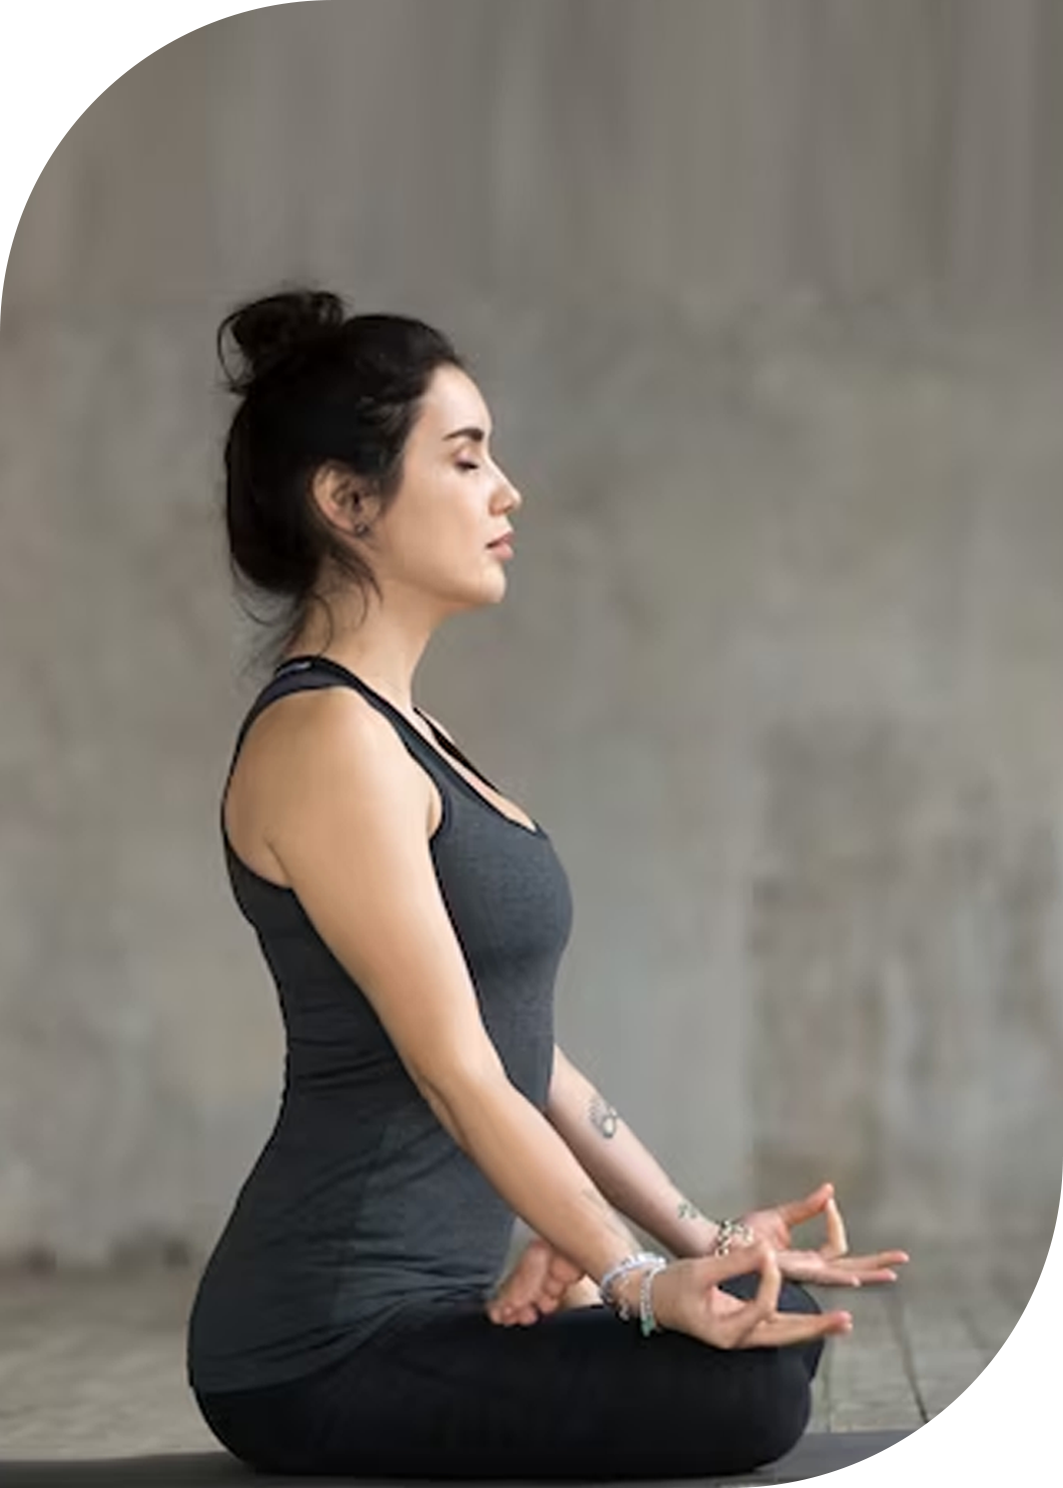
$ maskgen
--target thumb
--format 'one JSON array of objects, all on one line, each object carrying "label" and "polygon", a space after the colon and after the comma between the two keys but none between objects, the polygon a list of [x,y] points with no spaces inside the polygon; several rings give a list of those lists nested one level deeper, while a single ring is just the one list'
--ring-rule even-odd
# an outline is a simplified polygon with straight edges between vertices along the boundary
[{"label": "thumb", "polygon": [[827,1180],[804,1198],[787,1202],[777,1207],[786,1222],[791,1225],[801,1223],[821,1212],[828,1204],[834,1193],[834,1184]]}]

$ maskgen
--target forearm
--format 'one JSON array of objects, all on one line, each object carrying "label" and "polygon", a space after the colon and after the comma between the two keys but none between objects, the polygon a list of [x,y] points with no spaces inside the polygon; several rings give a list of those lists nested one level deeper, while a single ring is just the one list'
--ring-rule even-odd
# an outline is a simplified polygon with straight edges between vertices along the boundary
[{"label": "forearm", "polygon": [[555,1053],[555,1071],[547,1113],[548,1119],[576,1159],[611,1204],[676,1256],[706,1255],[710,1251],[719,1226],[698,1211],[596,1087],[557,1049]]},{"label": "forearm", "polygon": [[511,1207],[534,1230],[597,1281],[620,1260],[640,1248],[634,1235],[599,1191],[574,1154],[540,1111],[505,1076],[464,1077],[446,1092],[424,1092],[443,1125]]}]

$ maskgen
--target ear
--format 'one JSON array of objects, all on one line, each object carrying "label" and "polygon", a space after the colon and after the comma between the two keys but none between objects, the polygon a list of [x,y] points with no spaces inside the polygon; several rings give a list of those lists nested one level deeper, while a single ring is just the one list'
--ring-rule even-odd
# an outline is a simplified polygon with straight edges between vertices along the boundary
[{"label": "ear", "polygon": [[311,478],[309,488],[310,499],[316,503],[319,512],[329,525],[351,534],[356,528],[373,522],[379,501],[365,483],[356,478],[350,470],[331,462],[326,462],[317,468]]}]

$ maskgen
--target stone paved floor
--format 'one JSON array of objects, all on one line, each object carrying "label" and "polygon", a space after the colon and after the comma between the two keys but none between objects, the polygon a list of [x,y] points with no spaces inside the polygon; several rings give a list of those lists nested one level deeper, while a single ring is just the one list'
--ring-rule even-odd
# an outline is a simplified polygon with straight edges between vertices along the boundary
[{"label": "stone paved floor", "polygon": [[[0,1272],[0,1480],[3,1460],[63,1460],[219,1449],[200,1417],[184,1379],[184,1325],[197,1274],[195,1268],[154,1266],[106,1272],[52,1273]],[[916,1251],[895,1286],[851,1292],[825,1288],[816,1293],[824,1305],[848,1305],[855,1316],[852,1336],[829,1342],[815,1389],[814,1415],[809,1430],[839,1432],[917,1427],[953,1401],[981,1371],[1016,1323],[1036,1283],[1048,1249],[1047,1242],[993,1255],[965,1250]]]}]

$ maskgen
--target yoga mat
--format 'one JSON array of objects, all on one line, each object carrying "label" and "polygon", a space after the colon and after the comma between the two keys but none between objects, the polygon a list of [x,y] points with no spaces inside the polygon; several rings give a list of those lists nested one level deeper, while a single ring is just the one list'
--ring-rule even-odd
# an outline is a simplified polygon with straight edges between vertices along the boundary
[{"label": "yoga mat", "polygon": [[[397,1488],[404,1480],[256,1474],[224,1451],[194,1453],[175,1453],[79,1461],[0,1461],[0,1488],[242,1488],[321,1488],[322,1484],[350,1482],[369,1488]],[[793,1482],[835,1471],[883,1451],[909,1434],[906,1430],[833,1433],[806,1433],[790,1452],[775,1462],[748,1473],[717,1477],[658,1480],[689,1485],[754,1485]],[[491,1488],[487,1480],[479,1480],[477,1488]],[[412,1483],[431,1483],[430,1479],[408,1479]],[[439,1479],[454,1488],[458,1480]],[[537,1488],[529,1479],[526,1488]]]},{"label": "yoga mat", "polygon": [[[842,1478],[1007,1478],[1036,1473],[1063,1473],[1063,1432],[1033,1427],[958,1431],[806,1431],[792,1452],[746,1476],[745,1482],[836,1482]],[[732,1479],[706,1479],[710,1482],[736,1482]]]}]

